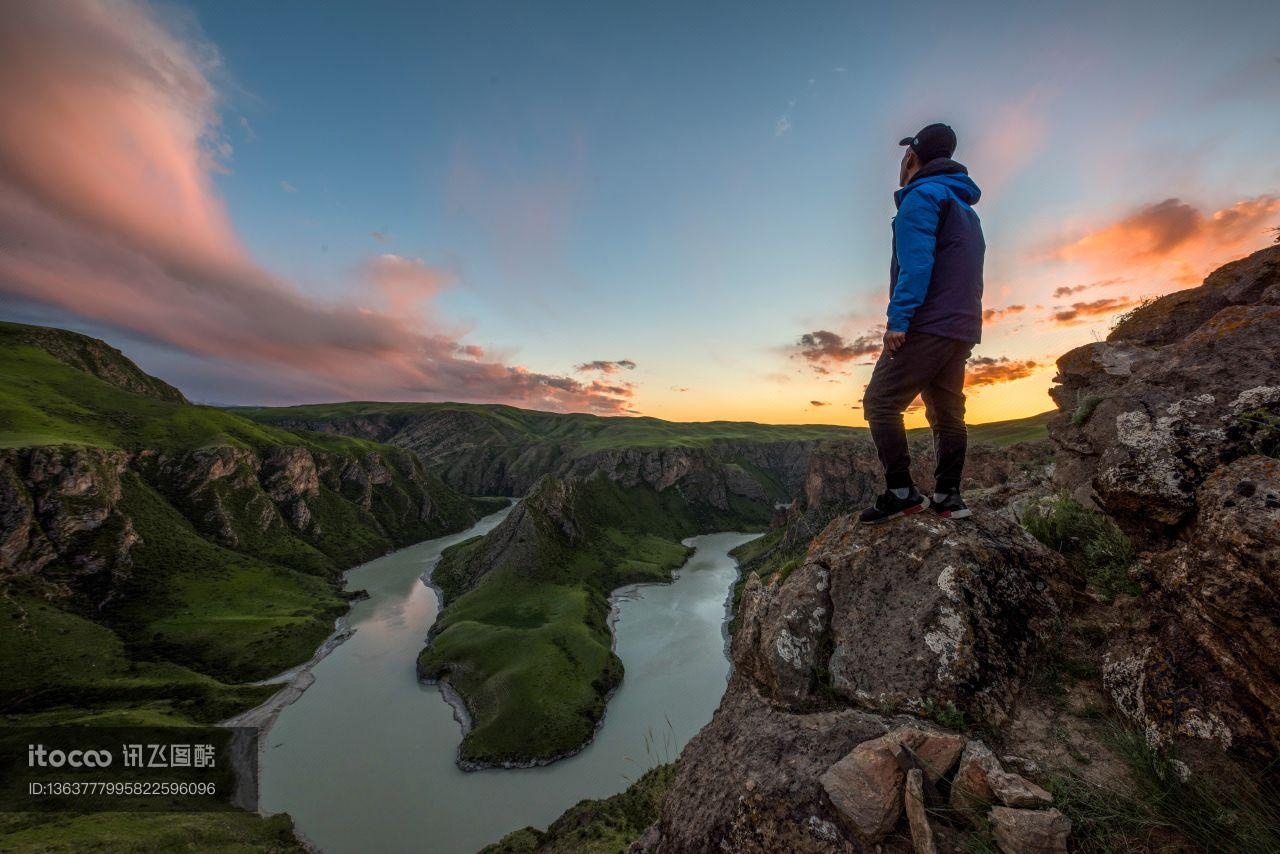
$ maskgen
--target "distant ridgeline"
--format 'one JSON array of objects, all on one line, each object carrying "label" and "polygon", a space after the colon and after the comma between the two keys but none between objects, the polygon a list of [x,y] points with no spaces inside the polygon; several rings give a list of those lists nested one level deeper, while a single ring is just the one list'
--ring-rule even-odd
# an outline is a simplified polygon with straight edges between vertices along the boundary
[{"label": "distant ridgeline", "polygon": [[[680,423],[653,418],[540,412],[499,405],[448,403],[395,403],[353,402],[276,408],[236,408],[232,411],[264,424],[290,429],[340,434],[399,446],[414,451],[448,484],[469,495],[525,495],[543,475],[587,475],[601,470],[613,479],[644,480],[660,490],[686,475],[679,466],[722,463],[747,472],[749,478],[777,495],[793,497],[805,479],[808,452],[824,439],[845,442],[867,438],[866,429],[824,425],[778,425],[727,421]],[[1045,438],[1048,413],[969,428],[975,441],[1000,445]],[[908,431],[915,440],[928,437],[927,427]],[[759,493],[742,479],[742,488],[753,496]]]}]

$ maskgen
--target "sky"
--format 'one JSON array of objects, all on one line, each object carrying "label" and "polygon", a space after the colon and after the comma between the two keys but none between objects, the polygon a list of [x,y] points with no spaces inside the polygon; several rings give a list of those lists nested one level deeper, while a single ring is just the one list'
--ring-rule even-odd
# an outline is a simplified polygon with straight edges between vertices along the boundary
[{"label": "sky", "polygon": [[1271,243],[1280,218],[1280,21],[1269,2],[1008,4],[405,2],[140,3],[133,0],[0,0],[0,318],[69,327],[102,337],[200,402],[272,405],[343,400],[459,400],[673,419],[862,424],[860,401],[883,328],[900,138],[935,120],[951,123],[960,140],[956,155],[983,189],[987,322],[969,370],[969,420],[980,423],[1046,411],[1057,355],[1106,335],[1116,316],[1149,297],[1194,285],[1216,266]]}]

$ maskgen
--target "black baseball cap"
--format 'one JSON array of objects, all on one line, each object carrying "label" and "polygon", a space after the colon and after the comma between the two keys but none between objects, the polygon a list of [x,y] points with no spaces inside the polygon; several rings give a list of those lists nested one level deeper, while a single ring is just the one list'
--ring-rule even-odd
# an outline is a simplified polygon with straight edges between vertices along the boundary
[{"label": "black baseball cap", "polygon": [[909,146],[916,154],[922,165],[936,158],[952,156],[957,146],[957,136],[951,127],[943,123],[934,123],[923,128],[914,136],[903,138],[899,144],[903,146]]}]

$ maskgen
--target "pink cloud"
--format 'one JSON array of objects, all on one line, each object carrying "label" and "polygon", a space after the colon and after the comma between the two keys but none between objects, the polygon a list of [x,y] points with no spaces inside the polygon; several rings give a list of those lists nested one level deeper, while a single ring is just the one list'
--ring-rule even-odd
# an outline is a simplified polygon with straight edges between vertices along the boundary
[{"label": "pink cloud", "polygon": [[959,154],[958,158],[969,163],[989,199],[998,195],[1009,182],[1032,163],[1046,148],[1049,136],[1048,106],[1051,99],[1048,90],[1038,86],[1016,101],[998,104],[981,124],[982,130],[969,161]]},{"label": "pink cloud", "polygon": [[322,301],[258,265],[241,243],[211,178],[232,154],[219,126],[216,76],[221,60],[212,45],[175,30],[144,5],[129,2],[16,0],[7,4],[0,36],[0,153],[0,292],[128,330],[191,354],[321,386],[334,395],[502,401],[541,408],[622,411],[631,393],[629,386],[587,383],[486,359],[483,349],[461,343],[431,311],[431,301],[449,278],[418,260],[390,254],[371,259],[361,273],[360,289],[344,300]]},{"label": "pink cloud", "polygon": [[374,288],[391,317],[403,318],[417,315],[429,307],[431,300],[450,283],[450,275],[429,267],[421,259],[411,258],[390,253],[384,253],[368,260],[364,265],[363,278]]}]

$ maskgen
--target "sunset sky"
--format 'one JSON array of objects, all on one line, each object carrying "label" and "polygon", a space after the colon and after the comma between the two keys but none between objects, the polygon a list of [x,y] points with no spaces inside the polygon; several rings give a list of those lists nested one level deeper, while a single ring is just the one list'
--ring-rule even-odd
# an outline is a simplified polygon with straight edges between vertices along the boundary
[{"label": "sunset sky", "polygon": [[1045,411],[1057,355],[1105,335],[1115,316],[1145,297],[1197,284],[1213,267],[1267,244],[1280,217],[1280,24],[1273,2],[885,4],[505,2],[489,3],[137,2],[0,0],[0,318],[69,327],[105,338],[200,402],[276,404],[341,400],[462,400],[677,419],[863,424],[858,405],[882,329],[900,138],[935,120],[951,123],[961,139],[956,155],[985,192],[978,206],[988,240],[985,330],[970,377],[970,420],[997,420]]}]

